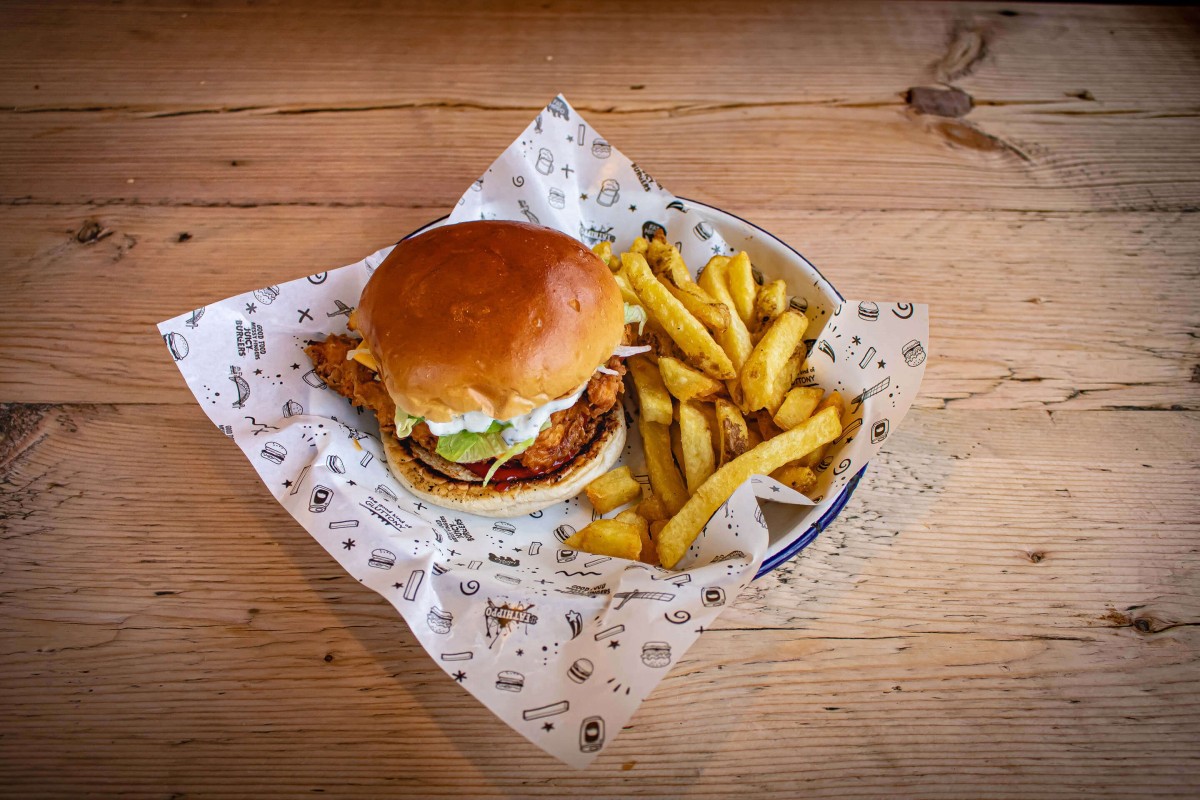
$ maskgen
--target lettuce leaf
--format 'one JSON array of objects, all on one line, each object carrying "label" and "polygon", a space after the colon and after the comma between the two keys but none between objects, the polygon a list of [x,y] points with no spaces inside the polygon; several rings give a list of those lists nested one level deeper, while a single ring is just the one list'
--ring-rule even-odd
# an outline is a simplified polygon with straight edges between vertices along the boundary
[{"label": "lettuce leaf", "polygon": [[497,457],[508,450],[509,446],[500,433],[503,427],[500,422],[493,421],[486,431],[479,433],[466,431],[439,437],[436,451],[438,455],[457,463],[471,463]]},{"label": "lettuce leaf", "polygon": [[533,444],[537,437],[535,436],[523,441],[515,443],[508,448],[505,452],[498,456],[487,472],[484,478],[483,485],[486,487],[497,470],[508,460],[524,451]]},{"label": "lettuce leaf", "polygon": [[639,336],[641,336],[648,318],[646,311],[642,306],[624,303],[624,320],[625,324],[629,324],[633,322],[637,322]]},{"label": "lettuce leaf", "polygon": [[411,416],[397,408],[395,415],[396,433],[397,438],[403,439],[411,435],[412,430],[415,425],[423,421],[424,417]]}]

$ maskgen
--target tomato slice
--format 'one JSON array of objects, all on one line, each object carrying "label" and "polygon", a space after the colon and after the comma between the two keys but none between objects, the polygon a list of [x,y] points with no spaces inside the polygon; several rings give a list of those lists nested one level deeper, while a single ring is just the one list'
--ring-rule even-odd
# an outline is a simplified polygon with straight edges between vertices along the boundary
[{"label": "tomato slice", "polygon": [[[556,470],[563,462],[555,463],[544,469],[538,470],[532,470],[516,462],[511,465],[505,464],[498,468],[493,475],[492,482],[498,490],[502,490],[511,482],[531,479]],[[485,477],[495,459],[491,459],[482,461],[460,464],[464,467],[480,477]]]}]

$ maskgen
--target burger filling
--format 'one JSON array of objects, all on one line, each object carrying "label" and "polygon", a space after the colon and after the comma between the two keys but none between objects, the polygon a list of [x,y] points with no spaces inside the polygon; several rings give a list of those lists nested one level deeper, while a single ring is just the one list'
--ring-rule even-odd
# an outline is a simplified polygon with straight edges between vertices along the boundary
[{"label": "burger filling", "polygon": [[[623,346],[575,392],[511,420],[498,421],[478,412],[465,414],[447,423],[429,422],[398,409],[377,375],[378,365],[361,341],[342,335],[332,335],[324,341],[311,343],[306,349],[324,383],[355,405],[375,412],[382,434],[408,438],[427,453],[466,468],[457,470],[460,477],[504,481],[525,479],[548,473],[569,461],[595,436],[601,419],[617,404],[623,385],[624,366],[621,359],[632,351],[646,349]],[[633,327],[627,326],[625,342],[634,340]],[[633,318],[630,322],[640,322],[635,311]]]}]

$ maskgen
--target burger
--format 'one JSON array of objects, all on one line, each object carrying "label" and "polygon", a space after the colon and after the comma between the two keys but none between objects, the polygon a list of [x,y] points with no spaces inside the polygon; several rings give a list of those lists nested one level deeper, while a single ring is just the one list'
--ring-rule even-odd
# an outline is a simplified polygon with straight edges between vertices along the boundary
[{"label": "burger", "polygon": [[625,444],[622,358],[649,348],[632,346],[635,321],[645,320],[641,308],[624,305],[619,288],[606,264],[576,239],[546,227],[508,221],[475,221],[439,227],[401,241],[372,274],[347,325],[362,338],[335,335],[306,347],[318,375],[333,390],[376,414],[391,474],[415,496],[446,508],[500,518],[531,513],[578,494],[588,482],[614,466]]}]

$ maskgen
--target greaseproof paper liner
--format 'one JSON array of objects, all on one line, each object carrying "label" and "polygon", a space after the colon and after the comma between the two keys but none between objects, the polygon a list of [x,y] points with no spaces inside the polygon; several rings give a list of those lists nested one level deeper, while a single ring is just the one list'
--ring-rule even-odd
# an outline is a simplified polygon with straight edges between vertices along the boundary
[{"label": "greaseproof paper liner", "polygon": [[[710,521],[676,571],[564,549],[561,542],[597,516],[581,497],[518,519],[489,519],[433,507],[409,494],[389,476],[375,420],[324,385],[302,349],[308,341],[346,332],[346,321],[370,275],[390,251],[387,247],[354,264],[242,294],[163,322],[159,330],[193,394],[215,424],[242,449],[273,495],[350,574],[391,601],[438,666],[515,730],[568,765],[583,767],[604,749],[666,673],[754,575],[768,548],[768,528],[755,496],[804,505],[813,502],[770,478],[759,475],[739,488]],[[560,95],[546,108],[459,201],[446,223],[478,219],[523,219],[565,231],[589,244],[609,240],[618,252],[636,237],[663,230],[694,270],[715,254],[731,254],[730,240],[755,258],[753,243],[668,192],[593,131]],[[821,465],[817,504],[787,536],[800,534],[872,455],[907,410],[921,381],[927,336],[927,313],[922,305],[844,301],[816,271],[793,269],[784,276],[798,306],[810,315],[811,354],[801,381],[844,393],[852,419]],[[648,486],[635,424],[623,459]]]}]

